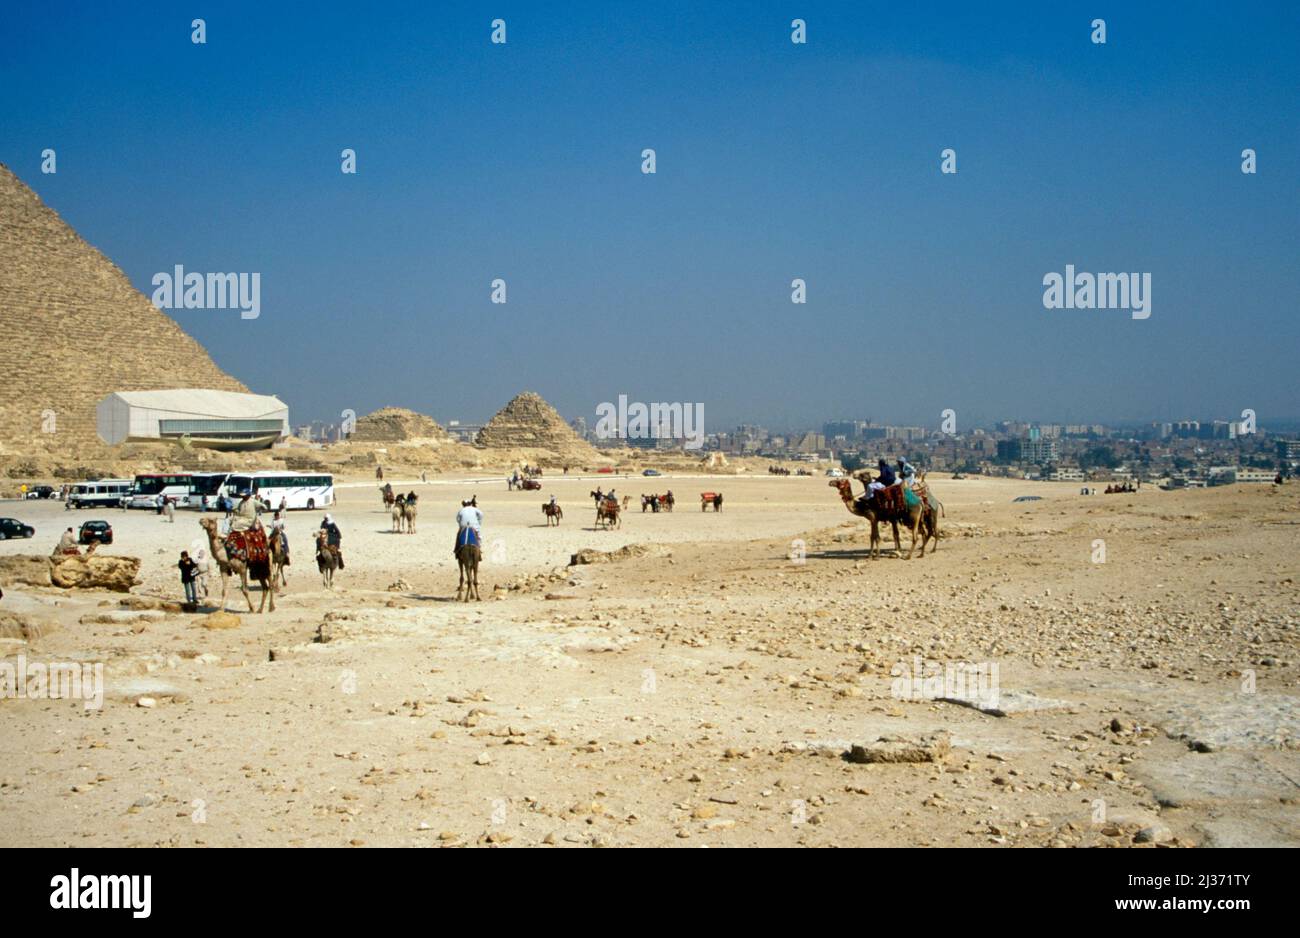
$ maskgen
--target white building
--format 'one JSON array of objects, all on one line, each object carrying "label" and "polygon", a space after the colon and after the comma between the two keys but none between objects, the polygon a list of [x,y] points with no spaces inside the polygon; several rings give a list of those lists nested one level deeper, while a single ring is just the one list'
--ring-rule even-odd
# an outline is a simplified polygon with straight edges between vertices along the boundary
[{"label": "white building", "polygon": [[191,445],[222,450],[250,450],[267,448],[289,434],[288,407],[274,396],[205,389],[169,389],[165,390],[114,392],[97,404],[97,432],[106,443],[177,441],[188,438]]}]

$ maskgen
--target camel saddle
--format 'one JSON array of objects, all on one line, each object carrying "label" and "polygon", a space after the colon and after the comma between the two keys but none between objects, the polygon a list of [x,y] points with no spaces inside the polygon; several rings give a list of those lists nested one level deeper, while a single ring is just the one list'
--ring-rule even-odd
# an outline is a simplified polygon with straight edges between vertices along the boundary
[{"label": "camel saddle", "polygon": [[903,514],[906,510],[904,492],[902,486],[895,485],[875,490],[872,500],[877,511],[887,515]]},{"label": "camel saddle", "polygon": [[256,527],[247,531],[232,531],[225,539],[225,547],[228,557],[233,560],[239,560],[249,564],[256,564],[268,562],[269,556],[268,541],[264,531]]}]

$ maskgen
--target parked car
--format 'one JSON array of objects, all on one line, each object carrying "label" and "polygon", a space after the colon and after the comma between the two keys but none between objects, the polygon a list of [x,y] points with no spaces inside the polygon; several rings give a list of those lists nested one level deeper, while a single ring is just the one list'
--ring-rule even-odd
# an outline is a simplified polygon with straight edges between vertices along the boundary
[{"label": "parked car", "polygon": [[643,471],[643,476],[651,477],[654,476],[659,476],[662,474],[657,470],[652,468],[648,468]]},{"label": "parked car", "polygon": [[25,499],[47,499],[55,497],[56,491],[52,486],[46,485],[40,485],[29,488],[25,495]]},{"label": "parked car", "polygon": [[840,469],[836,468],[830,468],[826,470],[826,475],[831,478],[840,478],[844,476],[844,472]]},{"label": "parked car", "polygon": [[12,538],[32,538],[36,532],[34,528],[15,519],[9,518],[0,518],[0,540]]},{"label": "parked car", "polygon": [[613,468],[608,466],[603,466],[597,469],[598,473],[606,474],[613,473]]},{"label": "parked car", "polygon": [[79,528],[78,540],[79,544],[89,544],[96,542],[103,544],[113,544],[113,531],[111,526],[107,521],[99,520],[91,520],[83,523]]}]

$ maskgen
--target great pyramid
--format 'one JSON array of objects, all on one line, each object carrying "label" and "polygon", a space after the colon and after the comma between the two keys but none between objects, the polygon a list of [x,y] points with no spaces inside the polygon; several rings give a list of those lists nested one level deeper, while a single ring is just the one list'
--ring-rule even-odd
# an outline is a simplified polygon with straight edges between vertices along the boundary
[{"label": "great pyramid", "polygon": [[549,403],[535,392],[523,392],[515,397],[480,430],[476,441],[479,445],[494,449],[530,450],[532,456],[547,455],[559,462],[583,462],[601,459],[595,448],[580,438]]},{"label": "great pyramid", "polygon": [[449,436],[444,428],[430,417],[408,409],[395,407],[386,407],[359,418],[349,439],[358,442],[402,442],[416,440],[448,440]]},{"label": "great pyramid", "polygon": [[99,442],[95,431],[96,403],[112,391],[187,388],[248,391],[244,385],[218,368],[203,347],[149,301],[105,255],[87,243],[8,168],[0,164],[0,448],[22,449],[33,442],[68,449]]}]

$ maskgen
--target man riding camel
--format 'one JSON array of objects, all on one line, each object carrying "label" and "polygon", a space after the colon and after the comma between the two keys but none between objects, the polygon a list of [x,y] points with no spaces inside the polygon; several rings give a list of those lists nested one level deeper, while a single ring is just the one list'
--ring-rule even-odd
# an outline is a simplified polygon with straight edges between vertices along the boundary
[{"label": "man riding camel", "polygon": [[319,529],[326,532],[326,546],[337,558],[339,570],[344,569],[344,561],[341,552],[341,531],[330,514],[325,514]]},{"label": "man riding camel", "polygon": [[278,538],[284,567],[290,565],[289,556],[289,540],[287,535],[286,524],[281,510],[277,510],[274,514],[271,524],[269,536],[272,540]]},{"label": "man riding camel", "polygon": [[241,499],[231,516],[230,527],[231,532],[246,532],[259,526],[259,506],[249,490],[240,491]]}]

